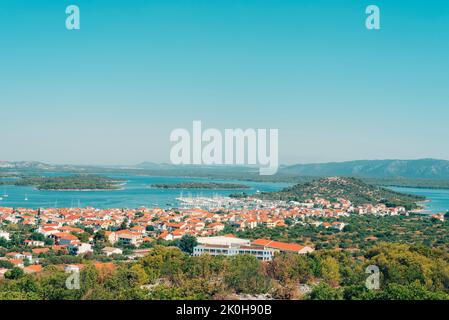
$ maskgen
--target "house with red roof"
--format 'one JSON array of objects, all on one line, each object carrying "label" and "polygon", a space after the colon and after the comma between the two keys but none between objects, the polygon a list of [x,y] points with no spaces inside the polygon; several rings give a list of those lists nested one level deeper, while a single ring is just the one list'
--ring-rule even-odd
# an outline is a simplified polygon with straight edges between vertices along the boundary
[{"label": "house with red roof", "polygon": [[23,269],[23,271],[28,274],[33,273],[37,273],[42,271],[42,267],[43,266],[35,264],[37,265],[33,265],[25,266]]},{"label": "house with red roof", "polygon": [[303,246],[298,244],[292,243],[287,243],[276,241],[264,239],[257,239],[252,242],[252,245],[259,246],[269,249],[271,249],[275,250],[279,252],[292,252],[296,253],[301,254],[309,253],[314,251],[314,249],[308,246]]},{"label": "house with red roof", "polygon": [[158,237],[158,238],[163,239],[169,241],[173,240],[173,235],[166,231],[163,231]]},{"label": "house with red roof", "polygon": [[71,234],[67,233],[59,232],[58,233],[52,234],[50,237],[54,239],[56,244],[63,245],[69,245],[73,242],[79,241],[79,239],[75,236]]},{"label": "house with red roof", "polygon": [[126,245],[129,244],[134,245],[138,245],[141,241],[143,237],[141,233],[134,232],[130,230],[121,230],[116,232],[118,242],[120,242]]}]

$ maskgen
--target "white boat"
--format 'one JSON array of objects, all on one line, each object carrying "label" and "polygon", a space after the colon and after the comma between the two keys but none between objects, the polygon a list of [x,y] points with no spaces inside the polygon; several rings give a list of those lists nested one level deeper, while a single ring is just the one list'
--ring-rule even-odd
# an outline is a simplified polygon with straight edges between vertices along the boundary
[{"label": "white boat", "polygon": [[5,198],[7,198],[9,196],[6,192],[6,189],[4,189],[4,193],[2,197]]},{"label": "white boat", "polygon": [[4,200],[2,199],[4,198],[0,197],[0,201]]},{"label": "white boat", "polygon": [[24,201],[28,201],[28,198],[26,194],[24,200]]}]

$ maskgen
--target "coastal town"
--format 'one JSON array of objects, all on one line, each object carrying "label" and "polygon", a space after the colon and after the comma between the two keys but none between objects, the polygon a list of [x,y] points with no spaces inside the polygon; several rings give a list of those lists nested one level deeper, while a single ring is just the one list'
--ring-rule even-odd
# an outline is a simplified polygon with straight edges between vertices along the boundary
[{"label": "coastal town", "polygon": [[[338,232],[343,230],[348,224],[338,220],[352,215],[395,216],[402,215],[406,216],[410,213],[403,207],[388,207],[383,204],[354,206],[349,200],[339,199],[333,202],[320,198],[311,199],[302,203],[293,201],[262,200],[257,198],[236,199],[228,197],[219,197],[207,198],[198,197],[194,198],[179,198],[182,208],[173,209],[151,208],[126,209],[116,208],[107,209],[83,208],[57,208],[33,209],[0,207],[0,247],[4,247],[0,253],[0,278],[12,268],[20,268],[26,273],[38,273],[42,271],[41,258],[48,254],[81,256],[90,255],[109,257],[122,257],[122,260],[132,260],[143,256],[151,250],[152,244],[179,240],[186,236],[193,236],[197,240],[191,254],[229,255],[250,254],[263,261],[271,261],[277,252],[294,252],[300,254],[309,253],[315,251],[314,244],[287,243],[265,239],[241,239],[226,230],[244,231],[259,228],[271,228],[299,225],[319,229],[330,229]],[[114,259],[107,262],[96,262],[96,267],[114,268]],[[67,271],[80,269],[82,265],[67,264],[59,266]],[[433,218],[444,221],[444,214],[434,214]],[[25,234],[17,234],[24,228],[29,231]],[[4,246],[13,241],[14,245]]]}]

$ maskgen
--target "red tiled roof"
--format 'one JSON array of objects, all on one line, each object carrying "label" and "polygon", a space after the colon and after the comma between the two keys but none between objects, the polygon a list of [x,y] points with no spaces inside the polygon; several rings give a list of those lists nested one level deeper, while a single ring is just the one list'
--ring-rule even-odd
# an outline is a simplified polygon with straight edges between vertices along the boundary
[{"label": "red tiled roof", "polygon": [[305,247],[298,244],[285,243],[281,242],[264,239],[257,239],[252,242],[252,244],[262,246],[264,246],[284,251],[296,251],[296,252],[301,250]]},{"label": "red tiled roof", "polygon": [[36,254],[44,253],[49,251],[49,248],[34,248],[36,249],[32,249],[32,252]]},{"label": "red tiled roof", "polygon": [[40,265],[30,265],[23,268],[27,271],[34,272],[41,272],[42,270],[42,266]]},{"label": "red tiled roof", "polygon": [[59,233],[55,233],[54,236],[58,238],[72,241],[77,240],[79,239],[75,236],[71,234],[60,232]]}]

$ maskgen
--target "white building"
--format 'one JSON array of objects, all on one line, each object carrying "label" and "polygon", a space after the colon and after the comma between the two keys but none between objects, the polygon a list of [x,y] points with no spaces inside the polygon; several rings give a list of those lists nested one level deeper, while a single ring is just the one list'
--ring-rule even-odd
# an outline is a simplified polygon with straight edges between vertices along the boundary
[{"label": "white building", "polygon": [[68,248],[70,254],[78,255],[88,253],[93,251],[91,244],[78,242],[74,242],[69,245]]},{"label": "white building", "polygon": [[0,229],[0,238],[4,238],[5,240],[10,241],[10,234],[8,232],[4,231],[1,231]]},{"label": "white building", "polygon": [[345,223],[341,222],[333,222],[332,224],[332,228],[336,229],[337,230],[342,231],[346,225]]},{"label": "white building", "polygon": [[240,254],[249,254],[254,256],[263,261],[268,261],[272,260],[275,251],[258,246],[252,246],[250,240],[227,236],[215,236],[211,237],[197,237],[198,246],[194,247],[193,255],[198,256],[203,254],[232,256]]},{"label": "white building", "polygon": [[232,256],[242,254],[249,254],[254,256],[258,259],[264,261],[272,261],[275,251],[273,250],[257,246],[245,245],[237,245],[239,244],[228,245],[204,244],[194,247],[193,256],[198,256],[203,254],[218,255]]},{"label": "white building", "polygon": [[124,252],[119,248],[110,247],[106,247],[102,249],[102,252],[107,256],[109,256],[113,254],[121,254]]},{"label": "white building", "polygon": [[69,264],[64,267],[65,272],[69,272],[70,273],[74,272],[78,272],[80,271],[80,267],[77,265]]},{"label": "white building", "polygon": [[222,245],[226,246],[235,245],[250,245],[250,240],[233,237],[223,236],[215,236],[211,237],[198,237],[197,240],[198,244],[205,245]]},{"label": "white building", "polygon": [[25,244],[28,246],[39,247],[43,247],[45,246],[45,242],[44,241],[32,240],[25,240]]},{"label": "white building", "polygon": [[119,242],[125,245],[138,245],[139,242],[141,242],[142,234],[128,231],[129,230],[122,230],[118,232],[116,232],[116,233],[118,241]]}]

